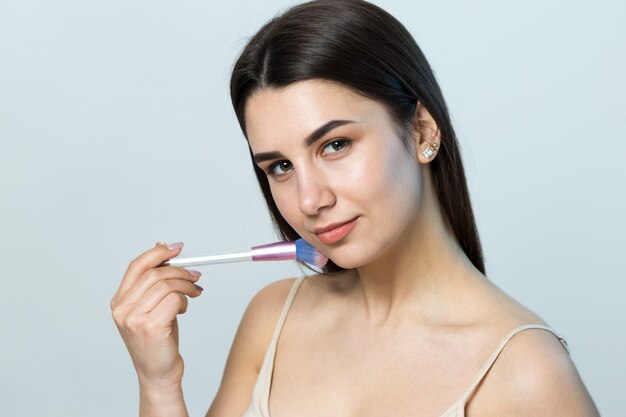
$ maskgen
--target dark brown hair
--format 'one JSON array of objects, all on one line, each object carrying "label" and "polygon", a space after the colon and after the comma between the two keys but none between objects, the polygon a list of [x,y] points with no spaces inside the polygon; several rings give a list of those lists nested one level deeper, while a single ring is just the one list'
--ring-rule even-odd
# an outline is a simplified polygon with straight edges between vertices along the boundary
[{"label": "dark brown hair", "polygon": [[[381,8],[364,1],[354,0],[316,0],[293,7],[264,25],[250,40],[234,65],[230,86],[232,103],[242,130],[247,137],[244,112],[247,99],[261,88],[281,88],[295,82],[311,79],[324,79],[338,83],[384,105],[399,127],[406,130],[412,123],[418,102],[425,106],[436,122],[441,134],[441,145],[436,158],[430,164],[435,191],[442,211],[463,250],[475,267],[485,274],[482,251],[471,204],[459,148],[443,96],[428,62],[413,38],[401,23]],[[281,215],[272,197],[266,174],[253,162],[254,170],[274,222],[281,236],[288,241],[300,238]],[[329,262],[324,272],[341,271],[341,267]]]}]

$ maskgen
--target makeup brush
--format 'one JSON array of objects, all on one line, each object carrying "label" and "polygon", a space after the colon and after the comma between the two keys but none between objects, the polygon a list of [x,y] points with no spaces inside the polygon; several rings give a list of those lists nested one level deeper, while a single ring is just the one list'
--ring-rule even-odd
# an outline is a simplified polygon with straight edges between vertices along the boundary
[{"label": "makeup brush", "polygon": [[183,258],[177,257],[163,263],[163,265],[178,266],[184,267],[202,265],[236,262],[251,261],[269,261],[292,260],[300,260],[306,263],[320,267],[326,265],[328,258],[303,239],[301,238],[295,241],[278,242],[252,247],[249,252],[227,254],[219,255],[197,256]]}]

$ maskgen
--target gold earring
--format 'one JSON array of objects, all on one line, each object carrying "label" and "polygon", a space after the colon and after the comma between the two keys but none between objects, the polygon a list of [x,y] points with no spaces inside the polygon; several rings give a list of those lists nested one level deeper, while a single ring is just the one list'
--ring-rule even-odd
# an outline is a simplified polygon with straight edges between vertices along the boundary
[{"label": "gold earring", "polygon": [[438,146],[438,144],[436,143],[432,143],[430,146],[425,149],[422,153],[427,159],[431,157],[434,153]]}]

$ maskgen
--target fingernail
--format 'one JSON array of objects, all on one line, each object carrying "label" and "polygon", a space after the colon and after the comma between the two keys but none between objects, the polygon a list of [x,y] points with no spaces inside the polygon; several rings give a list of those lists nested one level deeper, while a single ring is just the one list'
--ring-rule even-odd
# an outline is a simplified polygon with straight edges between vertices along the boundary
[{"label": "fingernail", "polygon": [[201,274],[201,272],[194,270],[188,270],[190,274],[194,276],[195,277],[199,277]]},{"label": "fingernail", "polygon": [[176,242],[174,243],[168,244],[167,246],[169,250],[174,250],[182,248],[184,245],[184,243],[182,242]]},{"label": "fingernail", "polygon": [[194,284],[196,288],[200,290],[201,291],[203,291],[203,288],[200,286],[196,284]]}]

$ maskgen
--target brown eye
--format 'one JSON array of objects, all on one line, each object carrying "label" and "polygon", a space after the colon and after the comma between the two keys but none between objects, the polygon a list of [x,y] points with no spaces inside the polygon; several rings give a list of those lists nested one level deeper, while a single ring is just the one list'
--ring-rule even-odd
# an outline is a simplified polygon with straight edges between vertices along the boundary
[{"label": "brown eye", "polygon": [[292,163],[289,161],[285,160],[283,161],[279,161],[271,165],[268,171],[268,174],[274,175],[278,176],[283,175],[292,169],[293,167]]},{"label": "brown eye", "polygon": [[346,147],[349,143],[349,140],[345,139],[337,139],[329,142],[325,145],[323,149],[325,154],[331,154],[336,153],[340,151]]}]

